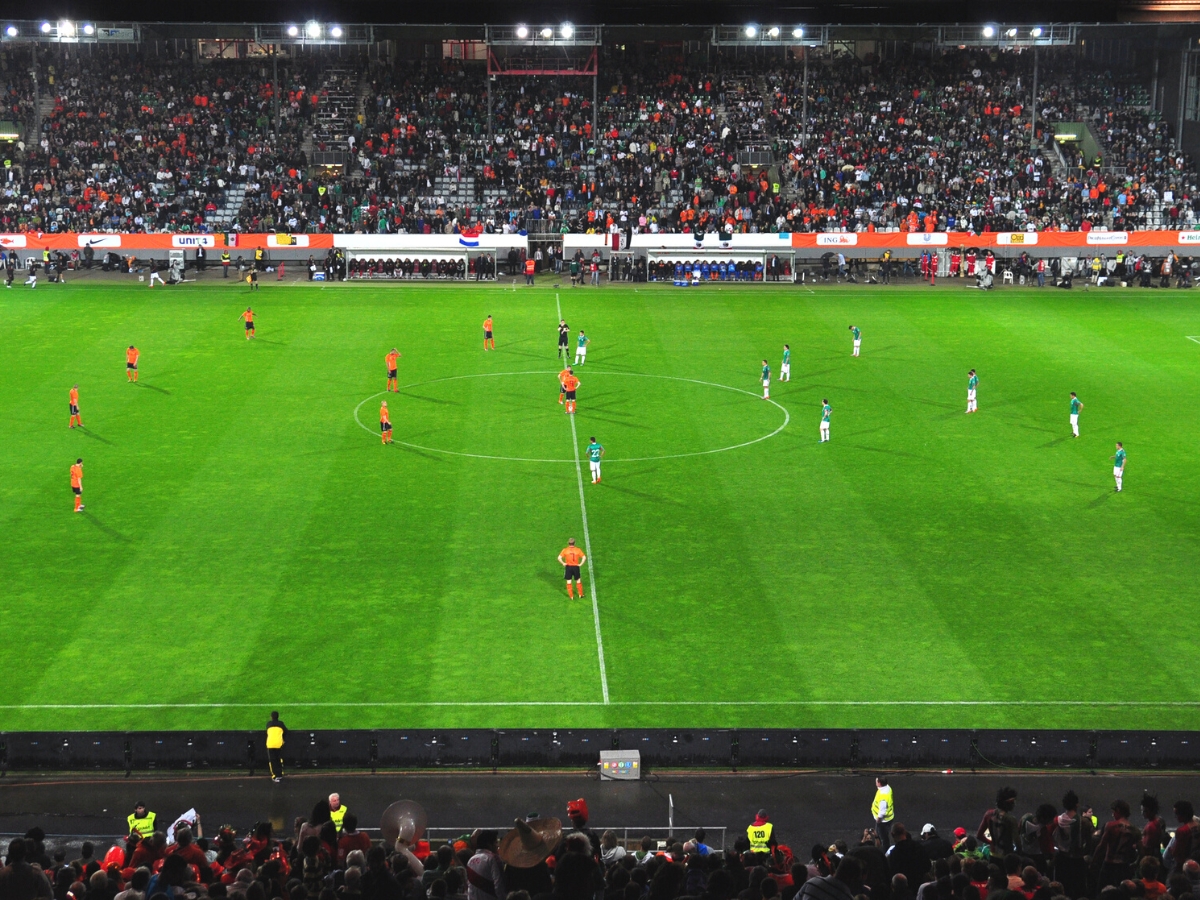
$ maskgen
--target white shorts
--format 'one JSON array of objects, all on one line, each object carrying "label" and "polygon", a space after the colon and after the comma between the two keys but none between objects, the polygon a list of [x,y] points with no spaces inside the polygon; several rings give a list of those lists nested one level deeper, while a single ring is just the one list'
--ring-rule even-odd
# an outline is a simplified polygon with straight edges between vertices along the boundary
[{"label": "white shorts", "polygon": [[967,397],[968,401],[974,401],[976,398],[976,391],[973,389],[969,389],[967,393]]},{"label": "white shorts", "polygon": [[764,388],[768,388],[769,386],[769,379],[765,379],[761,382]]},{"label": "white shorts", "polygon": [[1078,424],[1079,414],[1070,414],[1070,423],[1073,427]]},{"label": "white shorts", "polygon": [[790,376],[790,364],[782,364],[780,371],[781,376]]},{"label": "white shorts", "polygon": [[853,348],[857,351],[860,347],[861,343],[861,339],[857,339],[853,341]]},{"label": "white shorts", "polygon": [[828,431],[830,427],[830,422],[828,421],[822,420],[820,424],[820,429],[823,431]]},{"label": "white shorts", "polygon": [[1113,473],[1114,477],[1118,478],[1122,477],[1123,473],[1123,468],[1114,466]]},{"label": "white shorts", "polygon": [[576,358],[582,359],[586,357],[586,353],[587,351],[586,347],[576,347]]},{"label": "white shorts", "polygon": [[602,465],[598,462],[589,461],[590,472],[594,475],[599,475],[601,466]]}]

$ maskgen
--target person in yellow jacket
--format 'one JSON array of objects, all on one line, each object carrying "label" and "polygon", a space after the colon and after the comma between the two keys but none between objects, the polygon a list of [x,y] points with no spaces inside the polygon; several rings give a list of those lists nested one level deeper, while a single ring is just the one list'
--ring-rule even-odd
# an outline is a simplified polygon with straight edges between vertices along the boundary
[{"label": "person in yellow jacket", "polygon": [[330,817],[340,834],[343,830],[343,821],[348,811],[348,807],[341,803],[339,794],[335,792],[330,794],[328,798],[328,802],[330,810]]},{"label": "person in yellow jacket", "polygon": [[135,805],[134,812],[127,817],[129,834],[136,834],[144,840],[149,838],[153,833],[155,829],[156,813],[148,810],[144,802],[138,801]]},{"label": "person in yellow jacket", "polygon": [[268,756],[268,766],[270,776],[274,782],[280,783],[284,774],[282,750],[287,729],[280,719],[278,711],[272,711],[270,719],[266,727],[266,745]]},{"label": "person in yellow jacket", "polygon": [[773,825],[770,821],[765,809],[760,809],[757,814],[753,823],[747,827],[747,835],[750,845],[750,852],[759,857],[772,853],[777,845],[777,840],[773,833]]},{"label": "person in yellow jacket", "polygon": [[871,812],[876,824],[875,828],[881,847],[886,848],[890,846],[890,825],[894,818],[894,802],[892,789],[888,784],[887,778],[881,776],[876,778],[876,792],[871,807]]}]

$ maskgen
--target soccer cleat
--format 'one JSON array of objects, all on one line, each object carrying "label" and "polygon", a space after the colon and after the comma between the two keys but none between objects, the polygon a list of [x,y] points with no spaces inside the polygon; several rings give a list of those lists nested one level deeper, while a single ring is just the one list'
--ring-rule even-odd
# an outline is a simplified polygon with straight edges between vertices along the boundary
[{"label": "soccer cleat", "polygon": [[281,783],[282,779],[280,776],[274,776],[271,780],[275,783]]}]

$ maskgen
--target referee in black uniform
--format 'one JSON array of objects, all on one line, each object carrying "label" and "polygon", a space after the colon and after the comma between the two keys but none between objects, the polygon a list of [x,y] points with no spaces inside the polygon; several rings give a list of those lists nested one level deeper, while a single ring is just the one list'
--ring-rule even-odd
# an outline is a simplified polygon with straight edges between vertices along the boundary
[{"label": "referee in black uniform", "polygon": [[570,359],[569,352],[569,346],[570,330],[568,325],[564,320],[560,320],[558,328],[558,357],[563,358]]}]

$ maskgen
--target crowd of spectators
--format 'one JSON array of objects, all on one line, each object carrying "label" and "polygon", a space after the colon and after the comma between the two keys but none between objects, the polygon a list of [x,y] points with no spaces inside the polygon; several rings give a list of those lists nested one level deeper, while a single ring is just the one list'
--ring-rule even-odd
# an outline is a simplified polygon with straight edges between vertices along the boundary
[{"label": "crowd of spectators", "polygon": [[226,824],[207,840],[195,809],[165,831],[141,802],[129,818],[130,834],[106,847],[84,842],[79,858],[68,861],[65,849],[47,848],[46,835],[38,828],[8,844],[6,864],[0,871],[0,898],[7,900],[541,900],[1037,900],[1193,900],[1200,895],[1200,822],[1190,801],[1177,801],[1163,819],[1156,796],[1143,795],[1136,818],[1126,800],[1113,801],[1103,821],[1070,790],[1057,803],[1043,802],[1018,818],[1016,790],[1002,787],[976,827],[946,828],[944,837],[932,823],[910,832],[878,798],[872,810],[878,821],[855,841],[822,841],[800,854],[773,827],[765,809],[730,847],[711,846],[705,833],[630,842],[590,828],[585,799],[568,803],[568,825],[533,814],[516,821],[508,834],[482,830],[439,841],[424,840],[413,825],[398,824],[393,844],[371,838],[336,794],[322,800],[284,836],[262,821],[242,835]]},{"label": "crowd of spectators", "polygon": [[[461,230],[553,232],[742,232],[842,230],[956,231],[1128,229],[1193,226],[1199,204],[1194,171],[1133,76],[1098,66],[1073,49],[1041,52],[1035,133],[1030,130],[1031,54],[974,50],[863,58],[839,51],[813,55],[806,70],[799,60],[712,57],[693,63],[667,48],[644,61],[602,57],[595,103],[588,77],[493,79],[491,105],[479,66],[453,60],[374,62],[352,71],[326,70],[318,54],[283,63],[277,99],[270,69],[262,60],[203,60],[108,54],[103,49],[41,53],[42,95],[53,99],[39,134],[29,135],[11,154],[0,196],[0,231],[195,231],[202,230],[451,233]],[[312,152],[333,149],[315,119],[328,89],[357,98],[357,109],[331,111],[351,123],[342,165],[315,167]],[[32,81],[17,63],[6,70],[5,113],[28,125],[35,121]],[[1055,122],[1085,122],[1101,149],[1093,159],[1053,146],[1049,130]],[[767,164],[750,164],[749,151],[766,152]]]}]

